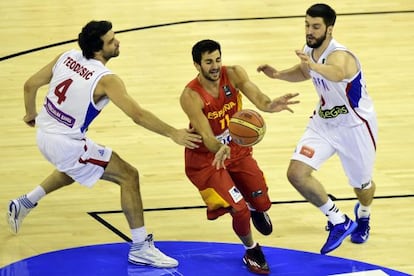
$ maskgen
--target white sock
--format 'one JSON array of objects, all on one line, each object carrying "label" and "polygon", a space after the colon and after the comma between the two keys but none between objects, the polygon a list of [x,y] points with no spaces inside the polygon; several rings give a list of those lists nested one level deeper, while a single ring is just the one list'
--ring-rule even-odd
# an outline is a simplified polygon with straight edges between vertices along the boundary
[{"label": "white sock", "polygon": [[257,242],[254,242],[252,246],[250,247],[244,246],[246,250],[255,248],[257,246]]},{"label": "white sock", "polygon": [[334,225],[339,224],[345,222],[345,217],[343,213],[338,209],[333,201],[329,198],[327,202],[323,205],[318,208],[327,216],[329,221]]},{"label": "white sock", "polygon": [[368,218],[370,215],[370,206],[365,206],[360,203],[359,207],[357,211],[358,218]]},{"label": "white sock", "polygon": [[34,204],[35,204],[42,198],[46,195],[46,193],[44,189],[39,185],[25,196],[33,203]]},{"label": "white sock", "polygon": [[145,226],[143,226],[139,228],[131,229],[131,231],[132,239],[133,243],[143,243],[147,236],[147,232],[146,231]]}]

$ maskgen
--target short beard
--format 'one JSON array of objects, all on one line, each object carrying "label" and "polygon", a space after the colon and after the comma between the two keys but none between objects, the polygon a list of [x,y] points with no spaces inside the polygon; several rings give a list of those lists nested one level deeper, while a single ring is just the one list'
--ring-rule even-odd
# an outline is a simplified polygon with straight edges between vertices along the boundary
[{"label": "short beard", "polygon": [[203,76],[203,77],[209,81],[213,82],[217,81],[220,77],[220,71],[219,73],[219,77],[218,79],[214,79],[209,76],[208,72],[203,71],[201,72]]},{"label": "short beard", "polygon": [[327,30],[326,32],[325,30],[325,34],[321,37],[319,38],[315,38],[316,42],[312,44],[307,40],[309,39],[306,39],[306,43],[308,47],[315,49],[320,47],[326,39]]},{"label": "short beard", "polygon": [[114,51],[113,53],[105,54],[103,56],[106,61],[109,61],[111,58],[119,56],[119,51]]}]

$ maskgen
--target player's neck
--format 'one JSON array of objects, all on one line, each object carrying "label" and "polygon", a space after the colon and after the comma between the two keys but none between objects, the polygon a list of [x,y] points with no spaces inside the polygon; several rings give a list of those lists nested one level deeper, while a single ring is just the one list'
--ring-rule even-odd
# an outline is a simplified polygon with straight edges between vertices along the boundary
[{"label": "player's neck", "polygon": [[198,77],[199,82],[208,93],[215,97],[218,95],[220,79],[214,81],[207,79],[200,75]]},{"label": "player's neck", "polygon": [[318,60],[325,50],[326,50],[330,43],[333,38],[334,37],[327,37],[320,47],[313,49],[312,57],[316,60]]},{"label": "player's neck", "polygon": [[101,55],[95,55],[93,59],[100,61],[103,65],[107,65],[105,64],[110,60],[105,58]]}]

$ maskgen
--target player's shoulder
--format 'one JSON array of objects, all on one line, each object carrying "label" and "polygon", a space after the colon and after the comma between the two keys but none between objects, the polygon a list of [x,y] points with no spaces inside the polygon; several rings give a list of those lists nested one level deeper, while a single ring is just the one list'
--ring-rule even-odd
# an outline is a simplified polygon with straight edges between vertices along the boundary
[{"label": "player's shoulder", "polygon": [[234,64],[236,65],[227,65],[222,67],[229,73],[236,73],[241,70],[245,71],[244,70],[244,68],[240,65]]},{"label": "player's shoulder", "polygon": [[246,70],[240,65],[231,65],[229,66],[224,66],[225,70],[225,71],[230,78],[231,79],[237,79],[241,76],[246,74]]},{"label": "player's shoulder", "polygon": [[114,73],[110,72],[110,73],[105,74],[99,79],[98,84],[106,86],[109,85],[117,85],[122,84],[123,86],[123,81],[121,77]]},{"label": "player's shoulder", "polygon": [[186,98],[193,99],[198,98],[200,97],[198,92],[197,92],[195,88],[188,86],[186,86],[183,90],[181,94],[181,98]]}]

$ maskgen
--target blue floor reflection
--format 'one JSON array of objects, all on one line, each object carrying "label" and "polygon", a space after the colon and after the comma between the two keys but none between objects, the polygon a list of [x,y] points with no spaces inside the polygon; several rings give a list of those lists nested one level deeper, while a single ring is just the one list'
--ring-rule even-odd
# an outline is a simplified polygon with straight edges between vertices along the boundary
[{"label": "blue floor reflection", "polygon": [[[243,247],[238,244],[215,243],[209,242],[182,242],[158,241],[155,245],[167,254],[179,260],[179,267],[172,269],[161,269],[132,265],[127,262],[129,243],[119,243],[96,245],[74,248],[51,252],[25,259],[1,268],[0,276],[43,276],[56,275],[63,276],[67,275],[86,276],[112,276],[117,275],[138,276],[164,276],[171,275],[202,276],[206,275],[211,276],[219,275],[230,276],[235,275],[239,276],[252,275],[245,267],[241,259],[244,253]],[[271,270],[271,275],[287,275],[291,276],[302,275],[314,276],[354,273],[359,276],[358,272],[366,271],[366,275],[378,275],[407,276],[408,274],[383,267],[347,259],[281,248],[262,246]]]}]

